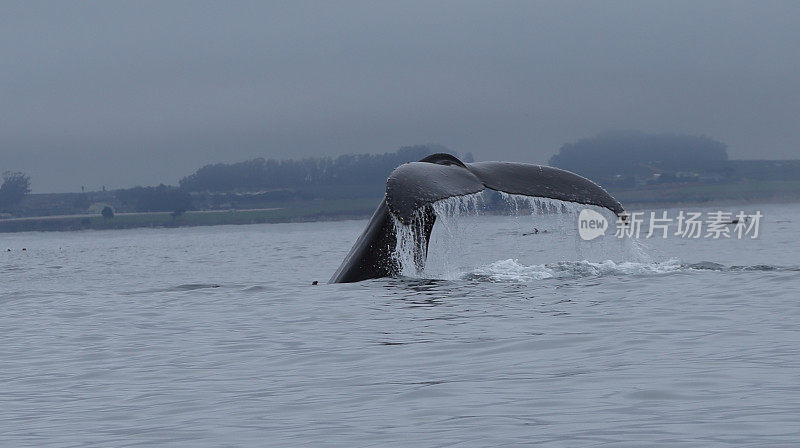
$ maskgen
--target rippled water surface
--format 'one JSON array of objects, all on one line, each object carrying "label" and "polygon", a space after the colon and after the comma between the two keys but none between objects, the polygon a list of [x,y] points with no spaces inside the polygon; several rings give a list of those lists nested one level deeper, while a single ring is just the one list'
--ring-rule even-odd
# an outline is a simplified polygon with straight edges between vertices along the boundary
[{"label": "rippled water surface", "polygon": [[[419,276],[332,285],[326,284],[367,221],[119,231],[1,234],[0,244],[0,446],[188,446],[552,446],[794,446],[800,439],[800,205],[766,205],[758,240],[644,239],[644,248],[603,236],[603,243],[584,243],[560,231],[572,221],[505,216],[466,217],[436,226],[427,270]],[[753,205],[723,209],[755,211]]]}]

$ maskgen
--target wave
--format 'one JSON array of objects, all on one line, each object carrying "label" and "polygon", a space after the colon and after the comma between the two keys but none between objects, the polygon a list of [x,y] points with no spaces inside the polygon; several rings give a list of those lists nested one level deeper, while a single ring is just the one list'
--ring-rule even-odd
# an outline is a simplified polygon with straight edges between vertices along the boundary
[{"label": "wave", "polygon": [[537,265],[523,265],[516,259],[505,259],[478,268],[460,277],[465,280],[497,282],[522,282],[552,279],[571,279],[613,276],[651,276],[690,271],[800,271],[799,267],[791,267],[764,265],[744,266],[727,266],[712,262],[703,262],[688,264],[675,259],[659,262],[635,262],[631,261],[619,262],[608,260],[600,262],[581,261],[573,262],[561,262]]},{"label": "wave", "polygon": [[175,286],[132,291],[121,293],[127,295],[147,294],[163,292],[170,292],[193,291],[201,289],[216,288],[220,288],[221,284],[192,283],[194,284],[183,284]]}]

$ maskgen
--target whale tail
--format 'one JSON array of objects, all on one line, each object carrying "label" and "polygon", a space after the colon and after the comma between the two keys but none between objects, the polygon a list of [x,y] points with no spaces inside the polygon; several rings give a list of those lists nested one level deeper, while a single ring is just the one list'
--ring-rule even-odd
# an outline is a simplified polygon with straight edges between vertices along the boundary
[{"label": "whale tail", "polygon": [[395,276],[401,271],[393,255],[397,242],[395,219],[404,225],[411,225],[414,236],[414,262],[419,272],[424,266],[430,237],[436,217],[431,204],[443,199],[477,193],[486,189],[507,193],[546,198],[603,207],[624,218],[622,205],[601,187],[588,179],[571,172],[552,167],[524,163],[496,162],[464,163],[452,155],[440,153],[425,157],[418,162],[406,163],[396,168],[387,179],[386,193],[365,229],[330,280],[331,283],[357,282],[368,279]]}]

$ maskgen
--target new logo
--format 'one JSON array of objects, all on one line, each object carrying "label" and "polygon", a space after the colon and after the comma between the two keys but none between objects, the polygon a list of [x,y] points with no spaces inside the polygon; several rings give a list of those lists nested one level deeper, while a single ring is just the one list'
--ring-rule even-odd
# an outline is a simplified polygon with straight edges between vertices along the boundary
[{"label": "new logo", "polygon": [[586,241],[589,241],[604,235],[608,227],[608,223],[605,217],[596,211],[589,209],[582,209],[578,216],[578,231],[580,238]]}]

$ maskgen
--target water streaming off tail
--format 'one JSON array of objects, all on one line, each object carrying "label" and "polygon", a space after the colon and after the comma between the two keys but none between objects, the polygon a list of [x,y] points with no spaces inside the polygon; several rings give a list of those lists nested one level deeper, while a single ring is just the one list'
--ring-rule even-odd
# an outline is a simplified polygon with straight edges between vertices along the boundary
[{"label": "water streaming off tail", "polygon": [[[544,198],[493,192],[483,192],[475,194],[445,199],[432,204],[436,219],[429,243],[427,261],[415,260],[415,254],[424,253],[424,247],[417,248],[421,240],[415,237],[415,229],[420,228],[426,218],[424,213],[417,213],[412,224],[407,226],[395,220],[398,239],[395,255],[403,276],[447,279],[474,278],[476,273],[484,272],[489,265],[493,272],[508,266],[510,277],[521,271],[519,266],[537,266],[562,262],[601,262],[612,260],[617,263],[629,261],[645,261],[644,251],[629,238],[618,239],[614,236],[616,219],[612,212],[604,208]],[[578,214],[588,207],[606,217],[608,227],[604,236],[591,241],[583,241],[578,234]],[[531,275],[520,275],[521,280],[531,279]],[[513,261],[513,263],[497,263],[500,261]]]},{"label": "water streaming off tail", "polygon": [[[450,259],[456,256],[457,242],[467,234],[470,227],[466,222],[465,217],[476,217],[480,215],[485,206],[482,193],[453,197],[432,203],[432,209],[436,216],[436,221],[432,235],[427,260],[422,256],[425,252],[424,241],[417,236],[418,230],[425,227],[427,217],[423,210],[418,210],[413,217],[409,225],[404,225],[393,216],[397,240],[397,245],[394,252],[395,261],[399,264],[401,275],[415,277],[429,276],[429,272],[439,272],[430,270],[432,257],[430,256],[434,245],[438,246],[435,253],[442,253],[445,259]],[[433,236],[442,234],[435,242]]]}]

